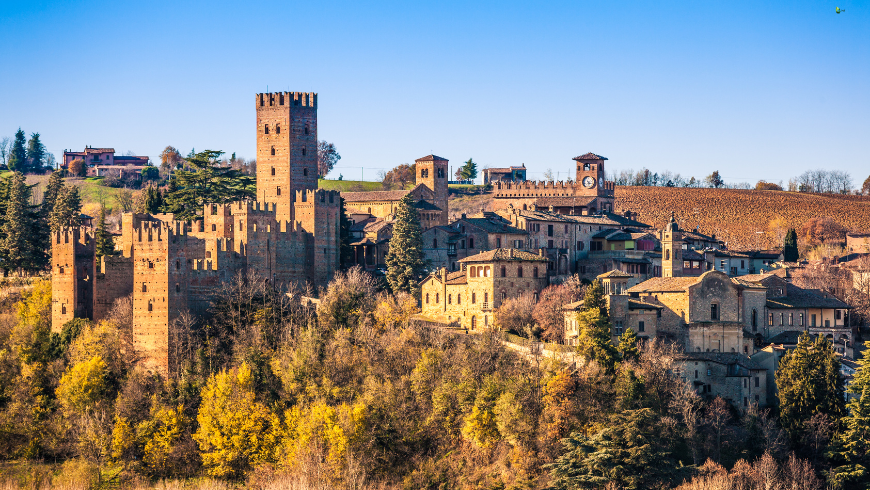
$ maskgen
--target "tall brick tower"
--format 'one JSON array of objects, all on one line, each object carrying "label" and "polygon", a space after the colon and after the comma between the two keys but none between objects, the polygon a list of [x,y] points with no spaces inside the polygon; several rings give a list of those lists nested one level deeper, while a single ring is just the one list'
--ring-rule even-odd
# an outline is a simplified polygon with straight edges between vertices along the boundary
[{"label": "tall brick tower", "polygon": [[276,204],[276,219],[280,221],[290,221],[294,220],[292,203],[297,191],[317,190],[317,94],[297,92],[259,93],[255,99],[257,119],[257,200]]},{"label": "tall brick tower", "polygon": [[93,303],[95,268],[95,243],[92,235],[83,228],[66,228],[52,233],[52,330],[59,333],[64,324],[74,318],[93,318]]},{"label": "tall brick tower", "polygon": [[590,152],[572,159],[576,162],[576,175],[575,196],[597,197],[596,201],[590,202],[590,209],[599,212],[607,211],[612,213],[614,204],[614,192],[613,183],[606,180],[605,168],[604,163],[608,158]]},{"label": "tall brick tower", "polygon": [[434,155],[429,155],[415,160],[417,173],[416,180],[416,184],[423,184],[433,191],[435,198],[435,205],[441,209],[440,219],[437,225],[446,226],[448,222],[448,160]]},{"label": "tall brick tower", "polygon": [[683,241],[681,232],[673,214],[670,220],[663,231],[661,240],[662,246],[662,277],[681,277],[683,272],[682,251],[682,247]]}]

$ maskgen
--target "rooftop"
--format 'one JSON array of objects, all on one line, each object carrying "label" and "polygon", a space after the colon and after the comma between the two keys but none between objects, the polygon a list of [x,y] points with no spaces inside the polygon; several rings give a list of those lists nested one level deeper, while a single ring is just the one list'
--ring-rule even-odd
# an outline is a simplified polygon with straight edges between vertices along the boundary
[{"label": "rooftop", "polygon": [[608,272],[603,273],[597,276],[597,278],[630,278],[635,277],[628,273],[615,269]]},{"label": "rooftop", "polygon": [[444,158],[432,154],[416,159],[415,162],[434,161],[443,161],[447,162],[448,160]]},{"label": "rooftop", "polygon": [[547,257],[517,249],[498,248],[496,249],[484,252],[468,257],[459,260],[458,262],[463,263],[487,262],[502,261],[531,261],[546,262],[550,260]]},{"label": "rooftop", "polygon": [[498,221],[487,218],[468,218],[466,217],[456,221],[462,221],[479,228],[489,233],[523,234],[524,235],[528,235],[527,231],[510,225],[509,223],[500,220]]},{"label": "rooftop", "polygon": [[374,191],[352,192],[341,192],[341,197],[347,202],[363,202],[386,201],[398,201],[411,192],[410,190],[393,190],[391,191]]},{"label": "rooftop", "polygon": [[574,157],[573,160],[608,160],[607,158],[596,154],[591,152],[587,153],[577,157]]}]

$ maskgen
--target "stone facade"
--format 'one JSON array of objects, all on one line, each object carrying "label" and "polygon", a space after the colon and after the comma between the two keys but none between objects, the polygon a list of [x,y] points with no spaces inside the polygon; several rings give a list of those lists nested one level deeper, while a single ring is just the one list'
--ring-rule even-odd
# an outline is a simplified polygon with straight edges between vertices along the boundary
[{"label": "stone facade", "polygon": [[870,253],[870,233],[848,233],[846,236],[846,246],[845,250],[850,253]]},{"label": "stone facade", "polygon": [[493,311],[499,307],[504,300],[528,293],[537,294],[549,284],[546,268],[547,259],[544,255],[511,249],[495,249],[460,260],[461,270],[450,273],[445,267],[434,272],[421,282],[422,294],[422,314],[425,318],[446,323],[455,322],[470,331],[494,325]]},{"label": "stone facade", "polygon": [[166,374],[173,366],[170,329],[173,321],[186,310],[197,316],[205,311],[217,292],[237,274],[255,273],[264,279],[280,284],[309,282],[316,286],[325,285],[338,268],[340,195],[336,191],[316,190],[316,94],[284,92],[256,95],[255,102],[257,114],[258,200],[204,206],[202,217],[190,222],[177,221],[171,214],[123,214],[121,235],[115,243],[121,254],[96,260],[92,235],[82,230],[62,230],[53,236],[53,306],[52,329],[58,331],[72,316],[97,320],[104,318],[114,301],[132,293],[134,314],[132,338],[135,353],[145,368]]}]

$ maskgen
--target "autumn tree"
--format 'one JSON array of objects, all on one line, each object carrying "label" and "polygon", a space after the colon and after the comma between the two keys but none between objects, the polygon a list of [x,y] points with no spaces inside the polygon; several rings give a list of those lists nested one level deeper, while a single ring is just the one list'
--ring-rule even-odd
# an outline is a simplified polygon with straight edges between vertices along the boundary
[{"label": "autumn tree", "polygon": [[821,335],[813,342],[805,332],[800,337],[796,348],[786,353],[782,359],[776,372],[776,380],[780,409],[780,420],[795,440],[798,438],[805,422],[818,413],[823,413],[837,420],[844,412],[843,390],[844,382],[840,369],[840,362],[834,351],[831,343]]},{"label": "autumn tree", "polygon": [[418,213],[409,194],[400,200],[393,227],[393,235],[389,243],[389,249],[385,259],[387,267],[387,280],[394,293],[405,292],[419,298],[420,290],[419,283],[423,270],[424,265],[422,253],[422,245],[421,228]]},{"label": "autumn tree", "polygon": [[333,143],[330,143],[323,140],[317,140],[317,158],[318,174],[319,178],[325,177],[334,167],[341,157]]},{"label": "autumn tree", "polygon": [[759,180],[754,188],[757,190],[771,190],[782,191],[783,189],[781,185],[771,182],[767,182],[763,180]]},{"label": "autumn tree", "polygon": [[401,189],[405,188],[410,184],[415,182],[416,178],[416,164],[401,164],[389,171],[383,176],[382,183],[386,188],[397,187]]},{"label": "autumn tree", "polygon": [[495,323],[501,330],[514,333],[529,338],[535,338],[540,336],[541,330],[536,325],[534,314],[536,304],[532,293],[527,292],[518,296],[509,298],[503,301],[499,307],[494,311],[494,317]]},{"label": "autumn tree", "polygon": [[801,227],[800,232],[800,236],[812,245],[834,242],[842,242],[845,238],[846,231],[844,227],[829,217],[815,217],[806,221]]},{"label": "autumn tree", "polygon": [[86,172],[86,168],[84,160],[80,159],[73,159],[68,165],[67,170],[70,176],[77,177],[84,176]]},{"label": "autumn tree", "polygon": [[353,240],[351,233],[351,227],[354,222],[347,217],[347,209],[345,200],[339,196],[340,201],[339,224],[339,263],[343,266],[348,266],[354,261],[354,250],[351,244]]},{"label": "autumn tree", "polygon": [[159,155],[161,162],[161,171],[168,175],[173,171],[178,168],[183,161],[183,158],[178,150],[172,146],[167,146]]},{"label": "autumn tree", "polygon": [[861,190],[862,194],[865,195],[870,195],[870,176],[868,176],[863,183]]},{"label": "autumn tree", "polygon": [[532,315],[538,328],[541,330],[541,337],[551,342],[560,342],[564,341],[564,330],[565,324],[563,306],[576,300],[575,292],[563,285],[551,285],[541,291],[539,295],[539,300],[534,306]]},{"label": "autumn tree", "polygon": [[321,304],[317,311],[319,323],[322,327],[333,329],[345,327],[356,327],[369,314],[374,310],[377,290],[374,278],[357,265],[346,271],[337,273],[321,298]]},{"label": "autumn tree", "polygon": [[219,166],[219,158],[224,152],[211,150],[207,150],[196,154],[186,159],[186,164],[191,170],[176,169],[171,180],[174,184],[173,189],[168,189],[164,197],[167,206],[171,208],[175,214],[177,219],[184,220],[194,220],[203,209],[205,204],[219,204],[253,198],[255,197],[255,179],[231,168]]},{"label": "autumn tree", "polygon": [[711,174],[705,178],[705,182],[709,187],[718,188],[723,186],[725,182],[720,176],[718,169]]}]

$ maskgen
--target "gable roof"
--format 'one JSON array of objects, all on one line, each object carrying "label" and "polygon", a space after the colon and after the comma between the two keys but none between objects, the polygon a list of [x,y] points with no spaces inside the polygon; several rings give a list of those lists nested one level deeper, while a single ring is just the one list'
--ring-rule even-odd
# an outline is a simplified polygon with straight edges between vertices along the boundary
[{"label": "gable roof", "polygon": [[840,309],[850,309],[849,305],[838,299],[829,293],[814,289],[804,289],[786,282],[786,297],[776,297],[767,299],[767,308],[773,309],[796,308],[817,308]]},{"label": "gable roof", "polygon": [[498,248],[493,250],[482,252],[472,256],[461,259],[457,262],[464,263],[482,262],[505,261],[529,261],[546,262],[550,260],[546,257],[517,249]]},{"label": "gable roof", "polygon": [[597,276],[597,278],[630,278],[635,277],[628,273],[615,269],[608,272],[603,273]]},{"label": "gable roof", "polygon": [[373,191],[351,192],[341,192],[341,197],[347,202],[394,201],[398,201],[411,192],[410,190],[395,190],[391,191]]},{"label": "gable roof", "polygon": [[466,217],[458,220],[479,228],[489,233],[522,234],[527,235],[528,231],[511,226],[509,222],[497,221],[487,218],[470,218]]},{"label": "gable roof", "polygon": [[700,277],[655,277],[629,288],[626,292],[631,293],[654,292],[679,292],[686,291],[688,287],[700,281]]},{"label": "gable roof", "polygon": [[663,306],[656,305],[648,303],[634,299],[629,299],[628,304],[629,310],[636,310],[640,309],[647,310],[662,310]]},{"label": "gable roof", "polygon": [[415,162],[434,161],[449,161],[446,159],[432,154],[416,159]]}]

